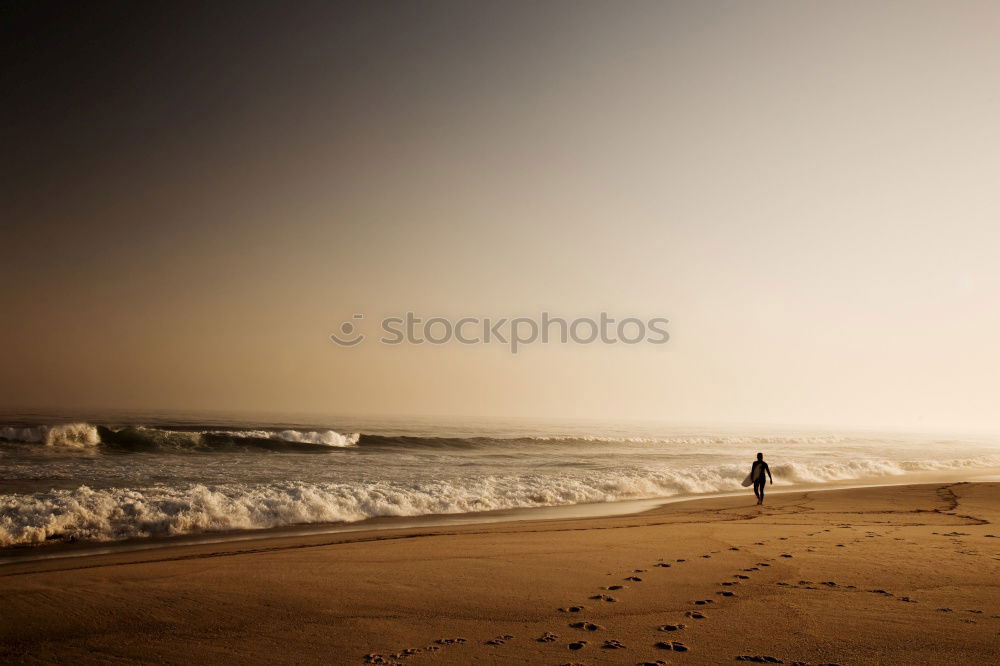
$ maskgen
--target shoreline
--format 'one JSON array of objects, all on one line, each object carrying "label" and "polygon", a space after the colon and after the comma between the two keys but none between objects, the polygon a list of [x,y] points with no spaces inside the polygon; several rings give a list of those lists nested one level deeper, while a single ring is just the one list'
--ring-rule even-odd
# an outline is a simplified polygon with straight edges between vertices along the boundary
[{"label": "shoreline", "polygon": [[276,538],[96,555],[85,560],[20,562],[0,568],[0,592],[8,612],[0,615],[0,660],[102,662],[117,660],[147,662],[409,664],[636,664],[676,658],[672,663],[707,664],[733,663],[737,657],[771,657],[785,663],[851,665],[913,661],[913,645],[920,645],[921,664],[986,663],[994,656],[1000,614],[1000,482],[958,482],[777,493],[761,508],[741,497],[701,498],[622,516],[475,524]]},{"label": "shoreline", "polygon": [[[0,568],[0,592],[9,611],[0,616],[0,659],[98,663],[110,660],[237,663],[451,664],[484,663],[597,664],[654,663],[682,644],[684,664],[732,663],[737,656],[770,656],[786,663],[875,664],[912,659],[913,644],[922,645],[922,663],[987,663],[1000,627],[1000,483],[935,483],[779,493],[761,508],[733,496],[673,502],[639,514],[601,518],[505,522],[277,538],[228,544],[206,544],[102,555],[71,563],[56,561],[23,562]],[[593,632],[573,627],[578,622],[595,624]],[[686,625],[670,633],[659,628]]]},{"label": "shoreline", "polygon": [[[737,490],[690,495],[631,499],[607,502],[505,509],[483,512],[405,516],[383,516],[350,523],[307,523],[264,528],[137,538],[115,541],[44,542],[19,544],[0,548],[0,570],[7,565],[30,562],[189,547],[350,533],[377,533],[411,529],[441,528],[450,526],[600,518],[640,515],[666,505],[712,499],[753,496],[750,487]],[[817,483],[788,486],[768,486],[767,497],[798,492],[823,492],[852,489],[903,486],[927,483],[971,483],[1000,480],[1000,469],[969,475],[950,472],[911,472],[892,484],[884,477],[872,477],[825,484]]]}]

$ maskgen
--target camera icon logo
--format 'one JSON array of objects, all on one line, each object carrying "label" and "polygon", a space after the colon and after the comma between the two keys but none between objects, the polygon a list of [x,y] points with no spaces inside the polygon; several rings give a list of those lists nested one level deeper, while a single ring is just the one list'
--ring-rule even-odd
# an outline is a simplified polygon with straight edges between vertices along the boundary
[{"label": "camera icon logo", "polygon": [[[335,332],[329,334],[330,339],[339,346],[348,347],[352,347],[356,346],[364,341],[367,336],[357,331],[356,325],[351,321],[344,321],[340,326],[340,335]],[[357,313],[353,315],[352,319],[357,320],[363,319],[365,315],[361,313]]]}]

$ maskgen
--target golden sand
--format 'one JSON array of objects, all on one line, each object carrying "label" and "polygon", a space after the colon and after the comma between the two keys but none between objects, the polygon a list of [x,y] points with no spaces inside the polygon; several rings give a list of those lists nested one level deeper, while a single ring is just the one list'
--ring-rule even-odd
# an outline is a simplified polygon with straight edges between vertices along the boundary
[{"label": "golden sand", "polygon": [[550,521],[529,521],[300,537],[284,537],[15,564],[0,566],[0,659],[15,661],[208,663],[591,664],[737,664],[741,663],[868,664],[998,664],[1000,623],[1000,483],[934,484],[774,494],[759,508],[751,495],[676,503],[631,516]]}]

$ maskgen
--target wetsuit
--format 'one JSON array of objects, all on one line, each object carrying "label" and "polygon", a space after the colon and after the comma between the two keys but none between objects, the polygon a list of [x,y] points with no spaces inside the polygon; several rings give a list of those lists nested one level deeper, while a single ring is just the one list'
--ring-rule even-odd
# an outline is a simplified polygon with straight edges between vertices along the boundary
[{"label": "wetsuit", "polygon": [[768,464],[765,461],[757,460],[753,462],[751,474],[759,468],[759,472],[754,480],[754,494],[758,499],[763,500],[765,487],[767,480],[770,475]]}]

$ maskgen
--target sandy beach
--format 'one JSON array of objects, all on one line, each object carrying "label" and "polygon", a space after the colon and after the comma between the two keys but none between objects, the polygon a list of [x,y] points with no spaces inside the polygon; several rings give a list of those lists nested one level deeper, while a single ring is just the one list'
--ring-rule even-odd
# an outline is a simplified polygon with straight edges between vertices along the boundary
[{"label": "sandy beach", "polygon": [[655,666],[748,664],[1000,666],[1000,195],[1000,52],[1000,1],[845,2],[536,0],[516,2],[19,2],[2,4],[4,69],[0,363],[0,664]]},{"label": "sandy beach", "polygon": [[278,538],[11,564],[0,569],[0,657],[11,662],[306,663],[460,664],[471,663],[595,664],[687,663],[918,664],[995,663],[1000,637],[1000,483],[944,483],[774,494],[762,508],[749,497],[705,499],[666,505],[640,514],[607,518],[537,521]]}]

